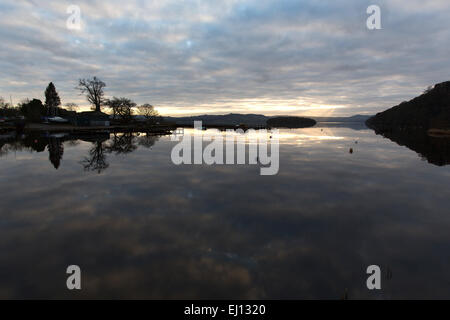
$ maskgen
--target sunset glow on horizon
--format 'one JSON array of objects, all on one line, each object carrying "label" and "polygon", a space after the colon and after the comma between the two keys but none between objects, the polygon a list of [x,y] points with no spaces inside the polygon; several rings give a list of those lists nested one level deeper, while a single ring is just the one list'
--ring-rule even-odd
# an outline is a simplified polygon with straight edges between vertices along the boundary
[{"label": "sunset glow on horizon", "polygon": [[[107,98],[128,97],[138,104],[151,103],[162,115],[175,116],[207,114],[252,113],[268,115],[349,116],[356,114],[373,114],[419,95],[427,86],[447,80],[449,61],[441,58],[448,55],[449,29],[439,27],[447,23],[450,10],[449,1],[439,0],[428,1],[425,11],[418,0],[409,1],[407,6],[401,1],[378,0],[383,13],[381,30],[368,30],[366,23],[368,2],[359,0],[318,2],[313,0],[246,0],[230,0],[215,2],[201,0],[131,1],[75,1],[70,7],[67,2],[3,0],[0,6],[0,24],[2,32],[2,76],[0,80],[0,96],[16,105],[24,99],[43,99],[44,90],[50,81],[54,83],[64,105],[75,102],[82,111],[90,108],[84,97],[75,89],[78,79],[96,76],[106,83],[105,94]],[[432,22],[411,29],[417,19],[427,19],[432,15]],[[70,27],[75,14],[80,14],[77,28]]]}]

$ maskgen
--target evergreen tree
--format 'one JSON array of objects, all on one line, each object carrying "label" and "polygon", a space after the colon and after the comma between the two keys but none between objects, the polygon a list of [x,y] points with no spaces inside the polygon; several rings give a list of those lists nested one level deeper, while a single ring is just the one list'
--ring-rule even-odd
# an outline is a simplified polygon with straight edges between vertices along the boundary
[{"label": "evergreen tree", "polygon": [[61,105],[61,101],[59,96],[53,83],[51,81],[45,91],[45,96],[46,100],[45,101],[45,105],[48,111],[48,114],[52,116],[56,116],[57,107]]}]

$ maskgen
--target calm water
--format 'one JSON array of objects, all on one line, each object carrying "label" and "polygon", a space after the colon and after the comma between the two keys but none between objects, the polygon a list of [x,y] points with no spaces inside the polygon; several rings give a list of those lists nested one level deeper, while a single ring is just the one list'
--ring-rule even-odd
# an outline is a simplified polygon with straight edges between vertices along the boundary
[{"label": "calm water", "polygon": [[[450,298],[450,166],[445,166],[445,155],[438,155],[440,166],[430,163],[415,152],[362,127],[350,128],[334,126],[282,131],[280,138],[280,170],[277,176],[259,176],[259,166],[174,166],[169,155],[174,144],[168,136],[104,135],[79,137],[55,136],[47,138],[27,137],[24,141],[0,140],[0,298],[290,298],[322,298],[341,299],[347,292],[348,298]],[[366,287],[366,267],[372,264],[380,265],[383,275],[381,292],[369,292]],[[72,264],[80,265],[82,272],[82,291],[74,292],[66,290],[66,267]]]}]

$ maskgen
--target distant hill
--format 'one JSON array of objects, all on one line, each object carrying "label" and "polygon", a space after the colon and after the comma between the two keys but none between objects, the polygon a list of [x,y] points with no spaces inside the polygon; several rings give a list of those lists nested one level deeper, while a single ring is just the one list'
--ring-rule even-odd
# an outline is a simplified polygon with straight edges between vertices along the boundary
[{"label": "distant hill", "polygon": [[311,127],[315,125],[316,121],[312,119],[301,117],[295,117],[289,116],[291,117],[274,117],[267,120],[267,124],[269,127],[288,128],[300,128]]},{"label": "distant hill", "polygon": [[[282,116],[266,116],[259,114],[235,114],[231,113],[224,115],[205,115],[182,117],[164,117],[164,121],[172,122],[181,125],[193,125],[193,121],[202,121],[203,125],[236,125],[245,124],[251,126],[262,126],[266,125],[267,121],[272,118],[280,117]],[[308,117],[319,122],[364,122],[371,116],[360,115],[356,115],[351,117]]]},{"label": "distant hill", "polygon": [[450,129],[450,80],[436,85],[432,88],[428,89],[425,93],[407,102],[404,102],[392,108],[378,114],[366,121],[367,125],[379,132],[383,132],[401,129],[419,129],[426,130],[431,128],[446,129]]}]

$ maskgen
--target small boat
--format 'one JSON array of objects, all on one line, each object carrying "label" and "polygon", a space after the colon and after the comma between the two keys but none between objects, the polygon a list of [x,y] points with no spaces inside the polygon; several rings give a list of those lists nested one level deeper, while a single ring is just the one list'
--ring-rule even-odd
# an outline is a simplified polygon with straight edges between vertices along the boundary
[{"label": "small boat", "polygon": [[68,121],[69,120],[56,116],[55,117],[51,117],[47,118],[48,121],[52,123],[67,123]]}]

